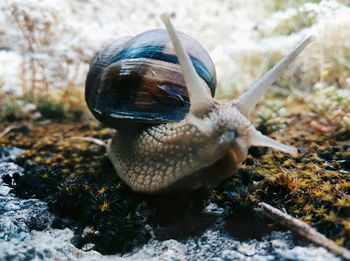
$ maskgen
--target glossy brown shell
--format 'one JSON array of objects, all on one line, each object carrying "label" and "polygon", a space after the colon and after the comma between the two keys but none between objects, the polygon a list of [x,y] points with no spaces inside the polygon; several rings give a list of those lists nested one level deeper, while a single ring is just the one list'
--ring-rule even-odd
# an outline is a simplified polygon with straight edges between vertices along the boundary
[{"label": "glossy brown shell", "polygon": [[[113,128],[126,128],[132,124],[136,125],[140,123],[154,124],[165,122],[179,121],[183,119],[189,110],[189,100],[187,90],[185,86],[181,70],[171,42],[166,31],[160,29],[145,32],[134,37],[125,37],[120,39],[98,52],[92,60],[86,82],[85,99],[90,110],[99,121]],[[216,75],[213,63],[207,52],[199,43],[183,33],[179,33],[182,42],[198,74],[206,83],[214,96],[216,83]]]}]

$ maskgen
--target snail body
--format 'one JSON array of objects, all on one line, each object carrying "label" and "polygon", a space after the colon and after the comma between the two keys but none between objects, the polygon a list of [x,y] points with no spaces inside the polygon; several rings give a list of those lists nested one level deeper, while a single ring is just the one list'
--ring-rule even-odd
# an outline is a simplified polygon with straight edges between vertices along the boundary
[{"label": "snail body", "polygon": [[176,32],[167,16],[163,14],[162,18],[167,30],[152,30],[134,37],[123,38],[98,52],[92,60],[86,83],[86,100],[89,108],[95,117],[103,123],[117,130],[108,147],[107,153],[117,173],[126,184],[137,192],[150,193],[161,193],[193,190],[206,185],[212,185],[233,174],[246,157],[250,146],[269,146],[295,155],[298,151],[293,147],[279,143],[260,133],[247,118],[259,99],[281,72],[301,51],[310,42],[311,37],[307,38],[273,68],[245,94],[236,100],[228,102],[219,101],[214,99],[216,81],[215,68],[208,54],[200,44],[185,34]]}]

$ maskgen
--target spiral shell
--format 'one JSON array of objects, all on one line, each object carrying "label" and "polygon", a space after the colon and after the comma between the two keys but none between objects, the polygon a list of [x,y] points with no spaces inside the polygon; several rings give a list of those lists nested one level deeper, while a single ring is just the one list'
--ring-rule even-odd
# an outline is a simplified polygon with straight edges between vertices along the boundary
[{"label": "spiral shell", "polygon": [[[86,82],[86,88],[85,97],[89,108],[96,118],[108,126],[119,129],[132,124],[137,125],[181,121],[188,112],[190,105],[187,91],[180,66],[168,34],[165,30],[158,29],[145,32],[134,37],[125,37],[118,40],[98,52],[92,60]],[[182,42],[198,74],[208,87],[208,91],[214,96],[216,84],[216,76],[214,64],[205,49],[196,41],[183,33],[179,33]]]}]

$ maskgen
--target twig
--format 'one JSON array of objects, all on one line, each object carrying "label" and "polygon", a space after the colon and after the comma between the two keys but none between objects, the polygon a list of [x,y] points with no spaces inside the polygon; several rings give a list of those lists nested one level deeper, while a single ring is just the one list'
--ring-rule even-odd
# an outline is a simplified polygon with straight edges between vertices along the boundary
[{"label": "twig", "polygon": [[101,140],[94,138],[90,137],[86,137],[72,136],[74,137],[70,137],[70,139],[77,140],[79,140],[93,143],[99,146],[104,147],[107,151],[107,147],[108,145],[106,143]]},{"label": "twig", "polygon": [[265,214],[273,220],[290,229],[294,231],[303,237],[306,238],[312,242],[325,248],[337,255],[338,255],[350,261],[350,251],[347,249],[337,245],[335,242],[329,239],[322,234],[318,232],[313,228],[305,223],[274,207],[266,203],[262,202],[257,205],[262,209]]},{"label": "twig", "polygon": [[154,233],[153,228],[148,224],[146,224],[144,228],[145,228],[145,229],[148,233],[150,235],[151,239],[156,239],[156,237]]},{"label": "twig", "polygon": [[7,127],[1,132],[0,133],[0,138],[4,137],[13,131],[22,131],[24,132],[28,130],[29,128],[30,130],[30,124],[29,126],[27,125],[22,125],[14,124],[12,125],[11,125]]},{"label": "twig", "polygon": [[7,127],[0,133],[0,138],[5,136],[10,132],[18,126],[15,125],[11,125]]}]

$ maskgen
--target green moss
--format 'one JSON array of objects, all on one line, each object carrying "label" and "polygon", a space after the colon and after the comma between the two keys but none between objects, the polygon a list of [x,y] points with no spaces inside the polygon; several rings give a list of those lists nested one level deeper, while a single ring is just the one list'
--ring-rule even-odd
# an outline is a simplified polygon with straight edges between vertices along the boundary
[{"label": "green moss", "polygon": [[257,28],[259,33],[262,37],[266,37],[286,35],[290,35],[294,33],[300,32],[302,29],[310,27],[316,23],[318,16],[318,12],[316,7],[308,4],[303,3],[305,1],[300,1],[301,3],[297,3],[293,1],[293,4],[288,4],[287,8],[280,8],[278,12],[272,14],[271,17],[264,22]]},{"label": "green moss", "polygon": [[18,100],[16,99],[4,99],[2,106],[0,109],[0,118],[6,120],[4,121],[9,121],[11,122],[17,120],[22,119],[21,110],[21,105],[20,105]]},{"label": "green moss", "polygon": [[271,133],[278,130],[286,127],[286,125],[284,121],[283,120],[283,116],[285,116],[286,112],[286,110],[282,103],[277,101],[272,101],[274,102],[267,102],[259,112],[257,115],[257,123],[259,124],[259,128],[262,132],[267,133]]},{"label": "green moss", "polygon": [[61,102],[55,101],[50,100],[43,97],[38,98],[37,107],[37,111],[41,114],[42,118],[47,119],[62,120],[66,118],[67,114],[66,110],[65,110],[63,105]]},{"label": "green moss", "polygon": [[[16,146],[28,150],[18,158],[17,163],[25,167],[26,173],[16,181],[15,191],[20,197],[39,198],[49,203],[50,209],[62,219],[57,222],[58,227],[69,226],[76,230],[74,244],[81,246],[88,242],[95,243],[95,249],[103,253],[111,253],[127,251],[150,239],[145,227],[146,223],[157,228],[156,232],[159,239],[182,238],[207,228],[213,221],[202,215],[202,209],[210,201],[224,208],[228,220],[234,220],[236,213],[251,213],[257,202],[263,201],[284,209],[290,214],[307,222],[338,243],[348,247],[350,243],[349,217],[350,213],[350,151],[349,140],[345,137],[341,139],[337,136],[317,132],[311,126],[312,119],[310,114],[303,113],[280,117],[283,128],[270,128],[271,136],[283,142],[292,144],[300,149],[300,155],[294,158],[281,152],[254,148],[250,151],[250,155],[237,173],[214,190],[205,190],[189,195],[172,197],[160,196],[153,197],[136,194],[129,190],[118,177],[109,161],[103,148],[88,142],[69,139],[74,136],[94,137],[106,141],[113,135],[111,129],[103,129],[92,123],[51,123],[47,125],[35,125],[27,132],[16,131],[8,133],[5,137],[0,138],[0,147]],[[83,230],[88,225],[95,232],[87,237],[83,236]],[[173,234],[177,230],[182,232]]]},{"label": "green moss", "polygon": [[319,3],[322,1],[318,0],[298,0],[294,1],[280,0],[275,0],[271,1],[268,1],[267,5],[272,12],[281,11],[290,8],[294,8],[299,7],[304,4],[307,3]]},{"label": "green moss", "polygon": [[344,246],[349,246],[349,239],[343,225],[349,214],[350,206],[347,196],[350,191],[350,169],[343,162],[349,162],[348,154],[350,149],[348,144],[348,140],[339,141],[338,137],[331,134],[327,135],[313,131],[310,127],[311,119],[304,114],[302,116],[296,115],[291,119],[287,119],[290,127],[279,132],[275,132],[274,136],[296,146],[300,149],[300,155],[295,158],[290,157],[279,152],[274,151],[270,151],[259,159],[251,157],[248,158],[252,166],[242,166],[248,171],[254,171],[266,177],[260,188],[252,191],[253,198],[259,201],[263,201],[285,208],[287,212],[301,219],[315,227],[320,231],[338,242],[343,242]]},{"label": "green moss", "polygon": [[[74,136],[94,137],[106,141],[111,138],[112,130],[101,128],[92,123],[68,123],[63,122],[44,125],[35,125],[28,133],[18,132],[11,132],[0,140],[0,147],[15,146],[28,149],[17,159],[17,163],[24,167],[26,171],[24,177],[17,177],[16,184],[13,189],[18,196],[26,198],[37,198],[48,202],[51,211],[57,214],[58,218],[55,227],[69,227],[75,231],[74,244],[80,247],[87,243],[95,244],[94,249],[102,253],[107,254],[126,252],[150,239],[150,235],[144,227],[148,224],[156,226],[161,223],[162,228],[157,235],[158,239],[180,238],[192,233],[196,233],[208,225],[208,218],[202,215],[201,211],[209,197],[205,190],[193,193],[189,201],[188,196],[164,197],[152,197],[134,193],[118,178],[113,167],[107,158],[104,148],[91,143],[70,138]],[[95,232],[85,237],[83,231],[88,226]],[[182,220],[181,228],[173,229],[178,226],[178,220]]]}]

